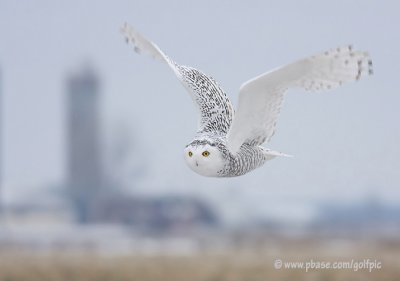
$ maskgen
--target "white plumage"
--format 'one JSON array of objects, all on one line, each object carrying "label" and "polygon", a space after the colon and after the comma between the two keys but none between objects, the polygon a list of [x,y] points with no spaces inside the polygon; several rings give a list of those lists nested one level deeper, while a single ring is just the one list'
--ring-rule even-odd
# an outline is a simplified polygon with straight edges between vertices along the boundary
[{"label": "white plumage", "polygon": [[125,36],[128,43],[132,43],[136,52],[145,52],[155,58],[168,64],[191,96],[200,113],[200,121],[196,136],[192,142],[185,147],[185,159],[192,170],[204,176],[237,176],[242,175],[260,166],[274,157],[287,155],[261,147],[264,142],[268,142],[274,134],[276,123],[286,91],[290,88],[299,87],[311,91],[325,90],[337,87],[346,82],[358,80],[363,76],[372,74],[372,63],[367,53],[353,50],[351,46],[333,49],[311,57],[299,60],[256,77],[244,83],[240,89],[238,106],[235,114],[231,103],[225,93],[214,79],[193,68],[179,65],[173,61],[160,50],[157,45],[149,41],[131,27],[125,24],[121,31]]}]

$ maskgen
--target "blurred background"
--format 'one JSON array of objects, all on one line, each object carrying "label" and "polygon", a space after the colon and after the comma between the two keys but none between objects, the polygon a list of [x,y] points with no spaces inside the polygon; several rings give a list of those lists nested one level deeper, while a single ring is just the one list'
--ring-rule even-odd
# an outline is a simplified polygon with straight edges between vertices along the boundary
[{"label": "blurred background", "polygon": [[[399,3],[394,1],[240,1],[7,1],[0,2],[0,280],[189,280],[278,280],[396,280],[400,274],[400,126],[398,65],[400,61],[400,41],[397,37]],[[353,44],[355,48],[368,51],[373,59],[375,75],[325,93],[308,93],[295,89],[288,93],[274,137],[267,147],[296,156],[289,159],[276,159],[242,177],[227,179],[204,178],[192,172],[183,161],[183,149],[196,132],[197,114],[188,95],[168,67],[146,56],[138,56],[125,42],[118,29],[127,21],[179,63],[195,67],[216,78],[236,105],[240,85],[247,80],[282,64],[338,46]],[[274,269],[274,259],[305,261],[311,257],[315,260],[381,260],[383,268],[375,271],[317,270]]]}]

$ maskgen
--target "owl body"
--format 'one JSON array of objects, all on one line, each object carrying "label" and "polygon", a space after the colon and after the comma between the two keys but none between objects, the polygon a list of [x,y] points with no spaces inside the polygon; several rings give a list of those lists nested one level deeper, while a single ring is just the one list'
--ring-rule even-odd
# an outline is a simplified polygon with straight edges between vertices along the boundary
[{"label": "owl body", "polygon": [[188,144],[184,150],[186,163],[195,172],[203,176],[218,177],[231,177],[243,175],[261,166],[267,161],[279,156],[290,156],[285,154],[267,149],[261,146],[264,142],[269,142],[274,134],[277,121],[285,94],[289,88],[302,88],[308,91],[315,91],[333,89],[347,82],[360,80],[361,77],[373,74],[372,63],[367,52],[354,51],[351,45],[332,49],[291,63],[262,74],[243,83],[239,91],[238,105],[235,111],[229,98],[216,81],[210,76],[194,68],[178,64],[162,52],[157,45],[145,38],[133,28],[126,24],[121,30],[127,42],[132,44],[136,52],[146,52],[154,58],[167,64],[185,88],[192,99],[199,113],[199,122],[196,135],[193,141]]},{"label": "owl body", "polygon": [[234,154],[229,151],[226,137],[211,135],[198,135],[194,140],[187,145],[184,151],[184,155],[187,165],[195,172],[201,175],[211,177],[231,177],[243,175],[263,165],[268,160],[269,160],[276,156],[269,150],[260,146],[253,146],[249,144],[243,144],[238,152]]}]

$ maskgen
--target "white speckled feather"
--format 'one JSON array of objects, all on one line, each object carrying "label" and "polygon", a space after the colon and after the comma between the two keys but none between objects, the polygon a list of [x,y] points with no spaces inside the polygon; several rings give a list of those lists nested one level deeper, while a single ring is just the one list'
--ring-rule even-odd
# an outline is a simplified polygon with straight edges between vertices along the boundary
[{"label": "white speckled feather", "polygon": [[142,35],[126,23],[121,30],[126,39],[126,41],[134,46],[134,50],[138,53],[144,52],[157,59],[167,63],[189,93],[199,111],[200,115],[198,129],[198,133],[212,133],[217,135],[226,134],[232,122],[234,111],[233,107],[229,99],[225,93],[215,80],[211,77],[194,68],[179,65],[163,53],[158,46],[145,38]]},{"label": "white speckled feather", "polygon": [[237,152],[243,143],[248,143],[254,145],[259,145],[270,140],[275,131],[276,123],[287,88],[298,87],[313,91],[331,89],[341,85],[346,82],[357,80],[366,75],[372,74],[372,63],[367,53],[358,51],[353,51],[350,45],[346,47],[338,48],[304,59],[295,62],[271,71],[254,78],[246,82],[241,86],[238,105],[234,120],[227,136],[228,146],[229,150],[233,153]]}]

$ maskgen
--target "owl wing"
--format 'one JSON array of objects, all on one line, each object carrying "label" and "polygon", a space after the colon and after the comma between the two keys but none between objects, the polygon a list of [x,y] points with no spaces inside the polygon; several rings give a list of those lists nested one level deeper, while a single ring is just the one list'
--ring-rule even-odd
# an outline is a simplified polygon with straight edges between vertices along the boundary
[{"label": "owl wing", "polygon": [[271,71],[254,78],[241,85],[238,105],[232,125],[227,135],[228,149],[235,154],[243,143],[248,143],[252,145],[260,145],[265,142],[270,140],[275,131],[276,123],[286,90],[293,87],[300,87],[312,91],[329,89],[337,87],[343,83],[355,80],[359,80],[362,76],[372,74],[372,63],[367,53],[358,51],[353,51],[351,46],[338,48],[307,58],[303,59]]},{"label": "owl wing", "polygon": [[189,93],[200,113],[200,118],[198,128],[198,133],[212,133],[220,135],[225,135],[230,127],[233,118],[234,110],[232,105],[226,94],[214,79],[198,70],[190,67],[182,66],[173,61],[160,50],[158,46],[145,38],[130,26],[126,23],[121,30],[126,39],[127,43],[131,43],[137,53],[146,52],[154,58],[166,63],[173,71],[177,77]]}]

